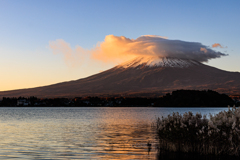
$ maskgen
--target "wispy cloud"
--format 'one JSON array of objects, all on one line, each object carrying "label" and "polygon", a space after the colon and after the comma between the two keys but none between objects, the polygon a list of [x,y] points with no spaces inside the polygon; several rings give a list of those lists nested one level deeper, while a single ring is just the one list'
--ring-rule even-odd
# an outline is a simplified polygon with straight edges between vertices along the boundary
[{"label": "wispy cloud", "polygon": [[207,53],[207,49],[206,48],[202,48],[201,46],[200,51],[204,51],[202,52]]},{"label": "wispy cloud", "polygon": [[63,54],[65,63],[69,66],[71,67],[75,67],[80,66],[82,62],[84,59],[84,54],[87,54],[87,50],[86,50],[79,46],[76,46],[75,49],[72,49],[69,43],[68,43],[61,39],[57,39],[56,41],[51,41],[49,42],[49,46],[53,53],[54,54]]},{"label": "wispy cloud", "polygon": [[218,43],[214,43],[212,46],[212,48],[220,47],[221,48],[226,48],[228,47],[223,47],[222,45]]}]

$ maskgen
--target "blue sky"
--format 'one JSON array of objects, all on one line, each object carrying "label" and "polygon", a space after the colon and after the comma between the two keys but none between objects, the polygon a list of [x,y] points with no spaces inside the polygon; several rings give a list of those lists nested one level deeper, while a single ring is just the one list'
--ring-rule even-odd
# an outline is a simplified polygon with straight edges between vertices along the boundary
[{"label": "blue sky", "polygon": [[54,55],[49,47],[49,42],[61,39],[70,44],[73,49],[77,45],[85,49],[90,49],[97,45],[97,43],[103,41],[106,35],[124,36],[128,38],[135,39],[142,35],[156,35],[168,37],[170,39],[174,39],[192,42],[199,42],[209,47],[216,42],[228,48],[220,48],[214,49],[230,55],[218,59],[210,60],[207,64],[224,70],[240,72],[240,47],[239,43],[240,31],[239,11],[240,1],[236,0],[228,1],[199,1],[181,0],[161,1],[123,0],[119,1],[87,0],[83,1],[79,0],[34,0],[0,0],[0,66],[3,70],[0,82],[0,91],[7,90],[40,86],[87,77],[100,71],[108,69],[116,64],[104,64],[100,62],[92,62],[91,59],[85,59],[85,64],[72,68],[65,64],[61,55]]}]

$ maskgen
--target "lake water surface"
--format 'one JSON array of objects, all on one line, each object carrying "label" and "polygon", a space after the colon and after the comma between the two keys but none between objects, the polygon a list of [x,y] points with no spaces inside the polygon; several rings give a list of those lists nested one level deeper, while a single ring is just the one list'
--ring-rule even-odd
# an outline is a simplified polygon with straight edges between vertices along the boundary
[{"label": "lake water surface", "polygon": [[[157,117],[166,116],[174,112],[184,113],[190,111],[194,113],[199,112],[203,114],[215,114],[228,108],[165,108],[137,107],[133,108],[129,107],[57,107],[2,107],[0,110],[0,159],[87,159],[156,159],[157,151],[156,147],[157,145],[156,134],[151,125]],[[147,146],[148,142],[152,144],[151,149]]]}]

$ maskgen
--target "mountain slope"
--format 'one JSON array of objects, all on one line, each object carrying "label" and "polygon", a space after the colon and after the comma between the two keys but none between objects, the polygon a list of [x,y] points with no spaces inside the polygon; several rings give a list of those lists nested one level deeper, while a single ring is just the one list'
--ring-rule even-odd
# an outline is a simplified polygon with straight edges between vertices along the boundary
[{"label": "mountain slope", "polygon": [[192,60],[188,60],[171,58],[161,58],[157,59],[153,58],[137,58],[132,61],[126,62],[113,68],[86,78],[81,79],[74,81],[65,82],[47,86],[34,88],[0,92],[0,97],[36,96],[39,97],[66,97],[89,96],[125,95],[135,95],[140,96],[144,95],[149,96],[157,96],[162,93],[163,94],[178,89],[199,89],[197,90],[209,89],[228,94],[239,94],[240,90],[240,72],[229,72],[214,68]]}]

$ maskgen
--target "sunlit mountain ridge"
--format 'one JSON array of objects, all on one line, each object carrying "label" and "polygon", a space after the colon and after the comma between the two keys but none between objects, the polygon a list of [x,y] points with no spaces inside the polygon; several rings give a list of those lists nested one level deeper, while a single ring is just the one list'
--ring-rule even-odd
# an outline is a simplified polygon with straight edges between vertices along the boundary
[{"label": "sunlit mountain ridge", "polygon": [[25,96],[23,97],[35,96],[39,98],[70,97],[68,98],[84,96],[147,96],[151,97],[155,96],[159,96],[171,91],[179,89],[208,90],[207,89],[215,90],[220,93],[224,93],[229,95],[240,94],[240,72],[230,72],[222,70],[206,65],[194,60],[188,59],[183,59],[167,57],[163,58],[159,57],[139,57],[133,60],[125,62],[110,69],[94,75],[84,78],[72,81],[55,84],[47,86],[25,89],[6,91],[0,92],[0,97],[14,97]]}]

